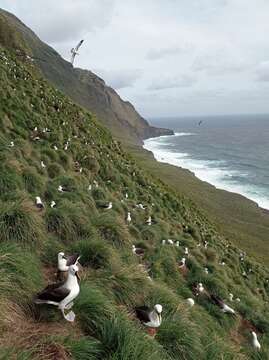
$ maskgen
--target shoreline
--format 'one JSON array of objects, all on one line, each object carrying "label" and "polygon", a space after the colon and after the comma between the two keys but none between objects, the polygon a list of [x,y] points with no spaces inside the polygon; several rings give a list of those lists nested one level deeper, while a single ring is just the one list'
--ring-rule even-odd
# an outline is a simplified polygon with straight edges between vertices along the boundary
[{"label": "shoreline", "polygon": [[[243,184],[235,183],[232,186],[223,180],[224,177],[230,175],[225,174],[221,167],[216,166],[215,168],[206,167],[206,161],[198,161],[192,158],[188,158],[188,153],[172,152],[167,149],[163,143],[163,151],[160,147],[160,139],[183,136],[196,136],[192,133],[179,133],[175,132],[174,135],[167,135],[146,139],[143,142],[142,148],[153,154],[155,160],[161,163],[166,163],[191,172],[196,178],[213,186],[217,189],[226,191],[240,195],[244,197],[248,200],[256,203],[259,208],[265,212],[269,212],[269,201],[266,199],[260,199],[254,195],[248,193]],[[217,176],[212,176],[213,172],[217,173]]]}]

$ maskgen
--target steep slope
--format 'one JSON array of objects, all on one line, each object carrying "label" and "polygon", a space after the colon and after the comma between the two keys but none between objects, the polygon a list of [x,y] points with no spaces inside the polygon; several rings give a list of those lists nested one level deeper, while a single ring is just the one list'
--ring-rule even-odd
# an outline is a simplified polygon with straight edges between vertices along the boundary
[{"label": "steep slope", "polygon": [[173,133],[171,130],[157,128],[150,126],[146,120],[142,118],[131,104],[122,100],[118,94],[111,88],[107,86],[103,80],[90,71],[73,68],[71,64],[63,59],[57,52],[39,39],[34,33],[12,14],[0,9],[0,31],[1,29],[0,42],[4,45],[21,50],[21,54],[25,54],[33,56],[43,74],[54,86],[63,91],[68,95],[76,102],[96,114],[101,122],[110,129],[115,136],[127,142],[136,143],[141,143],[142,139]]},{"label": "steep slope", "polygon": [[[130,156],[126,155],[117,141],[84,109],[79,107],[44,80],[31,61],[0,47],[0,189],[0,257],[1,263],[0,292],[1,314],[0,354],[3,359],[68,359],[125,360],[268,359],[269,339],[268,303],[269,297],[268,270],[243,254],[215,231],[214,227],[190,201],[179,196],[164,184],[145,174]],[[32,297],[47,281],[52,282],[55,278],[57,251],[81,252],[82,274],[81,292],[73,307],[77,317],[73,326],[66,322],[56,308],[45,306],[33,306]],[[155,339],[149,339],[144,329],[135,318],[133,308],[145,304],[163,304],[163,321]],[[223,313],[209,298],[213,294],[222,297],[236,312],[235,316]],[[257,353],[251,346],[250,330],[256,330],[263,349]],[[132,253],[132,243],[145,249],[145,257],[140,259]],[[201,281],[207,291],[197,296],[193,295],[192,288]],[[178,266],[187,246],[189,251],[184,271]],[[40,196],[45,206],[42,211],[35,206],[35,196]],[[189,308],[185,302],[187,297],[195,297],[195,307]],[[161,245],[163,239],[177,241],[180,245]],[[110,201],[114,204],[112,210],[104,210],[102,206]],[[229,292],[240,298],[240,302],[229,298]],[[128,225],[126,220],[129,211],[133,221]],[[63,193],[58,190],[60,184],[66,189]],[[152,226],[145,223],[152,216]],[[145,211],[138,206],[141,202],[145,207]],[[51,209],[51,201],[57,205]]]},{"label": "steep slope", "polygon": [[196,177],[190,171],[167,164],[159,163],[153,158],[153,154],[139,147],[128,147],[128,151],[131,152],[141,166],[152,174],[156,176],[183,195],[191,198],[196,204],[200,206],[210,219],[214,221],[220,232],[245,251],[255,257],[266,265],[269,265],[269,241],[268,237],[269,227],[269,215],[267,211],[258,207],[256,203],[238,194],[218,189],[206,182],[201,181]]}]

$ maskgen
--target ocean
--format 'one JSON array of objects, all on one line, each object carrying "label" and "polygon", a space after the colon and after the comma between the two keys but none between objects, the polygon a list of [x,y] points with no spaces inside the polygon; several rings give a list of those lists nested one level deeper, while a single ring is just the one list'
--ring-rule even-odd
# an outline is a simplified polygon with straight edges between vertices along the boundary
[{"label": "ocean", "polygon": [[175,135],[148,139],[144,141],[144,148],[153,152],[155,159],[164,162],[190,170],[200,179],[209,183],[220,189],[238,193],[256,202],[262,208],[269,209],[269,115],[237,115],[231,116],[190,117],[182,118],[167,118],[151,119],[150,123],[156,126],[174,129]]}]

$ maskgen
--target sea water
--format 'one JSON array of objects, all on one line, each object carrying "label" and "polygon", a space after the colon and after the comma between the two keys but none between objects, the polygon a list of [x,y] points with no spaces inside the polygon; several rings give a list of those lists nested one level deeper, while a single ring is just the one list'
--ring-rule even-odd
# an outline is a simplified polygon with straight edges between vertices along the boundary
[{"label": "sea water", "polygon": [[144,141],[144,148],[153,152],[156,160],[184,168],[189,169],[200,179],[208,182],[220,189],[238,193],[256,202],[261,207],[269,209],[269,115],[237,115],[233,116],[219,116],[201,117],[171,118],[151,119],[151,123],[156,126],[174,129],[175,135],[148,139]]}]

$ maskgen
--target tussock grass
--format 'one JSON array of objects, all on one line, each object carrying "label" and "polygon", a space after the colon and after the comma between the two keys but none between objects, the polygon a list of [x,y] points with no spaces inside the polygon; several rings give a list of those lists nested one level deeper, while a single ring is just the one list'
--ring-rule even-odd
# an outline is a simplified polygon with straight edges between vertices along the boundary
[{"label": "tussock grass", "polygon": [[21,245],[33,247],[40,246],[44,238],[44,232],[43,224],[40,218],[33,210],[29,204],[21,200],[11,203],[2,203],[0,207],[0,242],[16,242],[21,244]]}]

